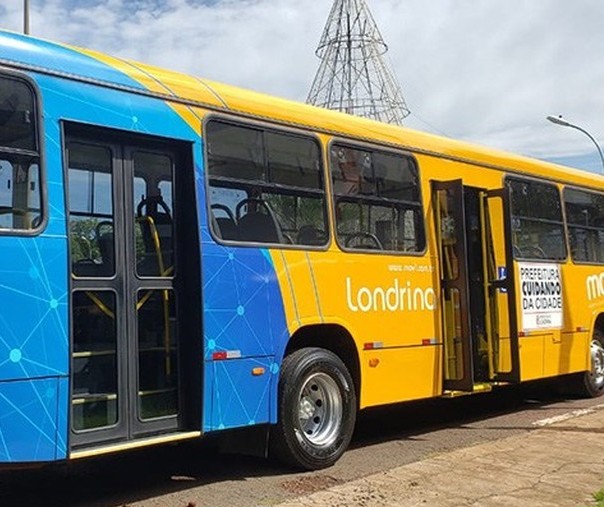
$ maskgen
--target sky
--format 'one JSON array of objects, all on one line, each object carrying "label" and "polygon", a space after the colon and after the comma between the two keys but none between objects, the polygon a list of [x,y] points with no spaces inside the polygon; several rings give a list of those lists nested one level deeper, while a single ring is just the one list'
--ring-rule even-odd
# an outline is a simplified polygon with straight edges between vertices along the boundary
[{"label": "sky", "polygon": [[[576,130],[547,123],[546,115],[559,115],[587,130],[604,147],[604,0],[366,0],[389,49],[387,58],[397,76],[411,114],[404,122],[408,127],[558,162],[595,172],[604,170],[595,146],[587,136]],[[334,0],[30,0],[30,27],[33,35],[100,51],[295,100],[305,101],[320,61],[314,54]],[[23,31],[23,0],[2,0],[0,7],[0,28]]]}]

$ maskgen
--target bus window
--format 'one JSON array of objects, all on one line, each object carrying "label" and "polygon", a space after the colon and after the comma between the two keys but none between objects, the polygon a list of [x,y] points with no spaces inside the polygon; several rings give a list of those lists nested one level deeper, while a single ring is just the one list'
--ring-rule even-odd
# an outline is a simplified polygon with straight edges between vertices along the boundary
[{"label": "bus window", "polygon": [[319,147],[314,139],[255,127],[245,127],[212,119],[207,126],[209,197],[212,230],[219,239],[246,242],[317,246],[325,246],[328,240],[324,188]]},{"label": "bus window", "polygon": [[575,262],[583,262],[600,264],[604,263],[604,195],[571,188],[565,188],[563,195],[569,232],[569,239],[572,258]]},{"label": "bus window", "polygon": [[35,102],[33,90],[23,81],[7,77],[0,77],[0,233],[4,230],[33,230],[41,224],[41,189],[39,158],[37,139]]},{"label": "bus window", "polygon": [[564,260],[566,256],[565,239],[560,196],[557,188],[554,184],[532,180],[524,180],[509,178],[506,183],[511,191],[513,249],[515,258],[541,260]]},{"label": "bus window", "polygon": [[[155,276],[170,277],[174,275],[174,213],[172,208],[173,198],[173,180],[174,164],[172,158],[163,153],[138,151],[133,154],[134,176],[133,206],[135,213],[136,270],[139,276]],[[144,186],[145,191],[141,195],[140,186]]]},{"label": "bus window", "polygon": [[334,144],[331,150],[331,172],[336,212],[337,238],[340,245],[346,249],[366,249],[396,252],[422,252],[425,245],[419,182],[416,165],[413,159],[404,155],[363,149]]},{"label": "bus window", "polygon": [[101,277],[112,276],[115,271],[114,225],[112,189],[112,153],[107,147],[73,142],[68,145],[69,189],[69,233],[73,276],[85,277]]}]

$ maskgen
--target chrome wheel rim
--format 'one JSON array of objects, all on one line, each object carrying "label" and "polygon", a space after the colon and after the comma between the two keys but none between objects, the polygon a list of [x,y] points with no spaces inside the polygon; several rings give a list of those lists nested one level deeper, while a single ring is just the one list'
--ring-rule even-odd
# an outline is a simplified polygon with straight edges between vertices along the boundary
[{"label": "chrome wheel rim", "polygon": [[315,446],[325,447],[330,445],[336,440],[339,433],[343,414],[343,402],[340,390],[335,380],[331,377],[323,373],[314,373],[306,379],[300,391],[298,406],[298,438],[306,440]]},{"label": "chrome wheel rim", "polygon": [[593,340],[591,343],[591,370],[590,374],[593,385],[596,389],[600,389],[604,388],[604,346],[597,340]]}]

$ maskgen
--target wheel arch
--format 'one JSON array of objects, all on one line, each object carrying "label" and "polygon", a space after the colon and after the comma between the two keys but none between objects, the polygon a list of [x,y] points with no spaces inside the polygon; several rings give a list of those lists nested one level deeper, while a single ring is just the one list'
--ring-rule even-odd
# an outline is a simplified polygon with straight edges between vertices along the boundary
[{"label": "wheel arch", "polygon": [[603,333],[604,333],[604,312],[600,312],[602,313],[597,314],[594,321],[592,328],[592,331],[597,329]]},{"label": "wheel arch", "polygon": [[330,351],[340,358],[350,373],[353,380],[356,393],[357,405],[357,410],[359,406],[361,383],[360,360],[358,350],[355,342],[350,332],[344,327],[338,324],[316,324],[303,327],[299,329],[291,336],[284,353],[284,357],[299,349],[307,347],[319,347]]}]

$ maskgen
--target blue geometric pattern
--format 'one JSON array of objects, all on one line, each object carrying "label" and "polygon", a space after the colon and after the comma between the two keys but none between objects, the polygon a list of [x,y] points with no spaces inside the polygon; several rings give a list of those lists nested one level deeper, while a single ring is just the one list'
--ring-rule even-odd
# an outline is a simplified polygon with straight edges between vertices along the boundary
[{"label": "blue geometric pattern", "polygon": [[66,412],[66,400],[60,397],[59,383],[67,384],[69,350],[68,346],[67,313],[68,297],[66,286],[67,275],[63,241],[56,238],[22,238],[0,237],[0,299],[1,303],[0,320],[0,461],[28,461],[60,459],[66,456],[66,419],[59,416],[59,410]]},{"label": "blue geometric pattern", "polygon": [[64,241],[54,238],[18,238],[5,236],[0,238],[0,300],[2,304],[0,314],[0,380],[29,379],[64,375],[68,375],[68,341],[67,316],[68,294],[66,287],[67,274]]},{"label": "blue geometric pattern", "polygon": [[54,378],[5,382],[0,382],[0,462],[49,461],[64,458],[66,453],[66,439],[58,432],[57,421],[63,422],[58,416],[59,402],[65,403],[67,399],[59,393],[67,393],[67,389],[58,385],[63,382],[66,386],[67,381]]},{"label": "blue geometric pattern", "polygon": [[[212,400],[211,422],[206,429],[222,430],[223,429],[268,422],[267,417],[271,400],[270,389],[275,376],[270,373],[270,368],[273,363],[271,358],[253,358],[221,361],[215,361],[208,366],[212,373],[214,385],[212,391],[212,396],[208,401]],[[252,368],[265,368],[266,374],[259,376],[251,376]]]},{"label": "blue geometric pattern", "polygon": [[[289,336],[281,292],[275,270],[267,250],[253,248],[220,246],[216,244],[205,226],[201,228],[203,258],[204,336],[205,373],[204,380],[204,400],[212,400],[211,410],[207,404],[204,413],[204,430],[209,431],[248,425],[254,423],[276,422],[276,391],[278,383],[279,366]],[[212,353],[233,350],[243,358],[220,361],[212,361]],[[257,366],[264,366],[265,374],[259,377],[253,377],[250,370]]]}]

